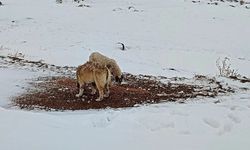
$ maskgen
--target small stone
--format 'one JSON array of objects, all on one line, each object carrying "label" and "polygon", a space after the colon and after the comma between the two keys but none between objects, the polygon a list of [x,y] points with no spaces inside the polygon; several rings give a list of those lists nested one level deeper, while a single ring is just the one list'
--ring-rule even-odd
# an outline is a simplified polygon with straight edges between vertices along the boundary
[{"label": "small stone", "polygon": [[124,98],[125,102],[126,101],[130,100],[128,98]]}]

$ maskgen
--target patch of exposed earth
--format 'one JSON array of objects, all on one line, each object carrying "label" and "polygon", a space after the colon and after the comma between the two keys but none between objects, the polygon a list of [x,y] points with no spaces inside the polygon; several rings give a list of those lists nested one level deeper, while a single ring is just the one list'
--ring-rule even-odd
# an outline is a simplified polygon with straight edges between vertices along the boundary
[{"label": "patch of exposed earth", "polygon": [[[230,92],[235,92],[229,87],[224,87],[218,82],[213,79],[210,79],[204,76],[197,76],[193,79],[179,78],[169,78],[139,75],[134,75],[126,73],[126,82],[120,85],[116,84],[113,84],[110,89],[110,96],[99,102],[95,101],[98,96],[98,91],[95,95],[91,95],[91,89],[86,85],[83,97],[79,98],[75,96],[78,92],[75,79],[70,77],[47,77],[39,78],[35,81],[31,83],[31,88],[26,90],[27,92],[12,99],[13,105],[20,107],[22,109],[34,109],[57,110],[76,110],[91,109],[114,108],[133,107],[142,104],[149,104],[178,101],[182,103],[189,99],[199,97],[213,97]],[[193,82],[191,84],[187,82]]]},{"label": "patch of exposed earth", "polygon": [[17,96],[12,99],[12,105],[24,109],[63,110],[76,110],[91,109],[114,108],[135,107],[144,104],[152,104],[166,102],[178,102],[183,103],[187,100],[199,97],[216,97],[216,96],[234,92],[234,89],[227,85],[223,85],[214,78],[198,75],[191,79],[179,77],[168,78],[161,76],[137,75],[133,75],[129,73],[124,73],[125,77],[125,82],[122,84],[113,84],[110,88],[110,96],[99,102],[95,101],[98,96],[98,91],[95,95],[91,95],[91,89],[86,85],[83,97],[77,98],[75,95],[79,92],[76,85],[75,74],[76,67],[72,67],[64,66],[64,67],[47,64],[41,61],[31,61],[21,58],[13,56],[7,56],[5,57],[0,57],[0,67],[16,67],[22,69],[28,69],[34,71],[41,71],[54,72],[56,76],[41,77],[30,81],[30,85],[23,94]]}]

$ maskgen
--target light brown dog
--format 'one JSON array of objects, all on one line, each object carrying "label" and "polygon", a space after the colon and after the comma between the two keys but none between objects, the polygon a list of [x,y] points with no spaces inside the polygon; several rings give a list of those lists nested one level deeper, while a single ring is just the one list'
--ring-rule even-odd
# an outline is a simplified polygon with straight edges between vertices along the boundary
[{"label": "light brown dog", "polygon": [[[100,65],[99,63],[95,62],[86,62],[86,63],[78,67],[76,72],[77,84],[79,89],[79,93],[75,95],[77,96],[75,97],[80,97],[82,96],[84,91],[83,86],[86,84],[92,83],[93,84],[94,82],[99,92],[99,96],[96,100],[96,101],[100,101],[103,100],[103,97],[108,97],[110,92],[109,89],[109,88],[111,81],[111,74],[109,70],[106,66]],[[92,90],[91,94],[95,94],[96,91],[92,84]]]}]

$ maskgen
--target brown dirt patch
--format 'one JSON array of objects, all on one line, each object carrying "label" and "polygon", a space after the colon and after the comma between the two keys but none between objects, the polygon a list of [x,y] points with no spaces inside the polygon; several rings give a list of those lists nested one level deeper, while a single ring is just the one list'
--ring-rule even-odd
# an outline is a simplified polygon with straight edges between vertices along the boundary
[{"label": "brown dirt patch", "polygon": [[[39,78],[37,81],[39,82],[32,83],[32,88],[27,90],[27,92],[13,99],[13,104],[23,109],[33,109],[56,110],[78,110],[91,109],[114,108],[133,107],[139,104],[148,104],[164,102],[169,101],[175,101],[179,100],[183,101],[189,98],[194,98],[198,96],[207,97],[214,97],[221,93],[225,93],[229,91],[229,90],[222,87],[219,82],[212,79],[207,80],[211,83],[217,86],[208,88],[199,85],[181,84],[183,83],[169,82],[165,84],[160,81],[167,78],[163,77],[143,76],[144,75],[137,76],[130,74],[126,74],[126,84],[119,85],[113,84],[110,89],[110,96],[99,102],[95,101],[98,96],[98,91],[96,95],[91,95],[89,87],[86,85],[84,95],[82,98],[76,98],[75,96],[78,92],[76,85],[76,80],[72,78],[68,77],[55,77]],[[203,80],[204,77],[197,76],[195,80]],[[185,79],[176,78],[168,81],[184,80]]]}]

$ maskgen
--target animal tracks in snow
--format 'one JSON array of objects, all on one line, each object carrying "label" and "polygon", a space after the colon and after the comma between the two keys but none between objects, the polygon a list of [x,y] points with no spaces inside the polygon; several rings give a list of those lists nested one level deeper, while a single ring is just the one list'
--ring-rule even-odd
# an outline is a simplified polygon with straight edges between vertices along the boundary
[{"label": "animal tracks in snow", "polygon": [[171,129],[175,128],[175,123],[173,121],[169,120],[164,120],[163,118],[163,120],[159,122],[159,120],[157,119],[153,120],[155,119],[152,120],[151,116],[150,118],[142,118],[137,122],[146,129],[150,131],[157,131],[165,129]]},{"label": "animal tracks in snow", "polygon": [[225,124],[224,124],[222,129],[218,132],[218,135],[222,135],[231,131],[233,126],[232,123],[227,123]]},{"label": "animal tracks in snow", "polygon": [[94,127],[99,127],[97,128],[105,127],[109,126],[111,122],[110,118],[108,117],[104,117],[106,118],[102,118],[98,120],[92,121],[93,128]]},{"label": "animal tracks in snow", "polygon": [[174,115],[186,117],[189,116],[189,115],[190,114],[179,111],[172,111],[171,114]]},{"label": "animal tracks in snow", "polygon": [[109,126],[117,116],[117,114],[110,112],[112,113],[108,113],[106,116],[99,118],[95,118],[95,119],[90,122],[92,122],[92,126],[95,127],[100,128],[104,128]]},{"label": "animal tracks in snow", "polygon": [[205,123],[211,127],[214,128],[219,128],[220,127],[220,123],[217,121],[211,118],[205,118],[203,119],[204,123]]},{"label": "animal tracks in snow", "polygon": [[240,123],[241,121],[242,120],[238,117],[232,114],[228,114],[228,118],[235,123]]},{"label": "animal tracks in snow", "polygon": [[149,128],[148,129],[152,131],[156,131],[166,128],[174,128],[175,127],[175,123],[173,122],[163,122],[165,123],[161,123],[155,126],[150,126],[152,127],[148,126]]},{"label": "animal tracks in snow", "polygon": [[214,129],[216,129],[216,133],[219,135],[222,135],[226,133],[231,132],[234,125],[241,123],[241,118],[239,118],[236,114],[230,113],[226,115],[226,118],[224,118],[224,117],[219,120],[218,119],[210,118],[205,118],[204,117],[203,122],[206,124],[210,127]]},{"label": "animal tracks in snow", "polygon": [[216,134],[221,135],[225,134],[226,133],[231,132],[232,128],[233,128],[233,124],[230,122],[222,123],[222,124],[218,121],[214,119],[210,118],[205,118],[203,119],[204,123],[205,123],[209,126],[214,129],[217,129],[215,130]]}]

